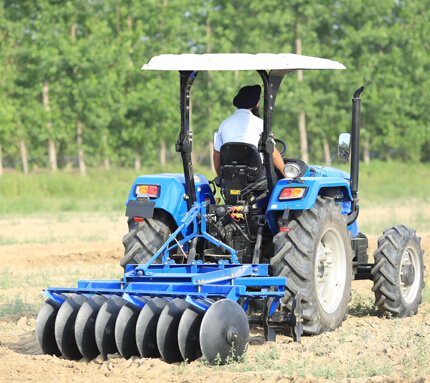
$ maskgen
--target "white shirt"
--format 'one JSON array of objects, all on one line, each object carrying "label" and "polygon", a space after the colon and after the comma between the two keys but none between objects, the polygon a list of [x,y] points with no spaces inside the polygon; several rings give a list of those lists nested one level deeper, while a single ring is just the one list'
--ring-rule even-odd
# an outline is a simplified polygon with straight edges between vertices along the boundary
[{"label": "white shirt", "polygon": [[258,148],[260,136],[263,131],[263,120],[257,116],[253,115],[251,111],[246,109],[237,109],[234,114],[229,117],[220,124],[214,145],[214,149],[219,152],[222,145],[228,142],[241,142],[254,145]]}]

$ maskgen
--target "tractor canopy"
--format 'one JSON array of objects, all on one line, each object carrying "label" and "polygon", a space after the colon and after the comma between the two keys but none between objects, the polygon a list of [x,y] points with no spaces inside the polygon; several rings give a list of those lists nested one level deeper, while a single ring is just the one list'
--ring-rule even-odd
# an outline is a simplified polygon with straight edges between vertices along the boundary
[{"label": "tractor canopy", "polygon": [[192,148],[192,132],[190,128],[190,107],[191,87],[199,71],[254,70],[258,72],[263,82],[264,90],[263,98],[264,102],[263,130],[258,147],[259,152],[263,153],[265,170],[267,175],[269,193],[273,192],[275,172],[274,168],[272,154],[274,150],[275,142],[271,128],[273,111],[278,90],[283,77],[294,70],[306,70],[347,69],[344,65],[336,61],[326,59],[287,53],[275,54],[265,53],[255,54],[233,53],[218,53],[214,54],[166,54],[153,57],[148,63],[142,66],[142,70],[174,70],[180,72],[180,94],[181,128],[176,144],[176,151],[181,153],[186,183],[186,190],[188,197],[188,208],[191,209],[196,199],[191,156]]},{"label": "tractor canopy", "polygon": [[347,69],[344,65],[336,61],[326,59],[287,53],[276,54],[266,53],[253,54],[237,53],[230,54],[222,53],[214,54],[165,54],[153,57],[148,64],[142,65],[142,70],[166,70],[189,71],[213,71],[218,70],[222,71],[231,70],[274,70],[282,72],[284,75],[294,70],[302,70]]}]

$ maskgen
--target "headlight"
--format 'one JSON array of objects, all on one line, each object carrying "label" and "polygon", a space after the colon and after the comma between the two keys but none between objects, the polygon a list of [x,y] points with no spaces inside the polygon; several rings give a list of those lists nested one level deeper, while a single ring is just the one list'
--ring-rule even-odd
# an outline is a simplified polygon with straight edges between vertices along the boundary
[{"label": "headlight", "polygon": [[156,185],[136,185],[135,192],[136,196],[138,197],[147,196],[151,198],[158,198],[160,193],[160,186]]},{"label": "headlight", "polygon": [[286,177],[289,178],[296,178],[299,176],[300,172],[300,167],[295,163],[286,163],[283,170]]}]

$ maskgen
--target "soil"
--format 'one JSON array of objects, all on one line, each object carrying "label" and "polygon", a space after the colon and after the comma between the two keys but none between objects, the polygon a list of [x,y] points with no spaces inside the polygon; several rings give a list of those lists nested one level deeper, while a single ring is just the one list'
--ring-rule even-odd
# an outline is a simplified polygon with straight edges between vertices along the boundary
[{"label": "soil", "polygon": [[[201,359],[188,364],[168,364],[159,359],[133,358],[126,360],[115,354],[104,359],[73,361],[41,354],[35,335],[36,314],[44,299],[41,295],[44,286],[76,286],[77,279],[111,278],[121,276],[119,261],[123,254],[122,236],[127,232],[125,217],[118,215],[63,213],[58,216],[0,219],[0,381],[9,382],[127,382],[144,379],[157,382],[198,382],[213,381],[236,382],[285,382],[289,381],[310,382],[316,381],[399,382],[430,382],[430,300],[427,287],[424,300],[417,315],[402,320],[378,317],[375,308],[371,281],[354,281],[349,315],[342,327],[333,332],[313,337],[303,337],[301,343],[294,343],[290,337],[278,334],[276,343],[264,342],[262,327],[252,325],[250,345],[244,362],[227,366],[209,367]],[[418,232],[425,253],[426,277],[427,282],[430,268],[430,230]],[[387,214],[384,209],[373,208],[362,212],[364,219],[375,220]],[[369,235],[369,255],[375,250],[378,235]],[[419,213],[430,216],[430,206]],[[396,216],[403,217],[400,210]]]}]

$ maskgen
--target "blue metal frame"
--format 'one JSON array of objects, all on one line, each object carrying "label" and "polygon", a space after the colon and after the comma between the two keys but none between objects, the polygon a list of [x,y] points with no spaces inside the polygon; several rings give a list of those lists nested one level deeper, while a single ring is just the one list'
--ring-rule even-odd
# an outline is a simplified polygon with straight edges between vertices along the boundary
[{"label": "blue metal frame", "polygon": [[[196,202],[182,220],[178,228],[146,264],[142,265],[127,265],[123,280],[79,280],[77,288],[47,288],[43,294],[49,298],[61,303],[67,298],[67,294],[121,296],[129,302],[140,307],[144,306],[148,298],[159,297],[167,299],[180,298],[184,299],[198,309],[206,311],[212,303],[212,299],[229,299],[236,301],[245,297],[244,311],[252,298],[274,298],[269,312],[274,312],[279,301],[284,295],[287,282],[286,277],[273,277],[269,276],[268,264],[240,264],[235,250],[219,241],[207,233],[204,218],[199,225],[197,220],[199,216],[203,218],[206,213],[206,202]],[[194,261],[188,264],[177,264],[169,258],[169,254],[175,247],[182,246],[197,236],[224,248],[230,252],[231,261],[221,260],[214,264],[205,264],[201,261]],[[183,239],[179,241],[175,238],[183,231],[192,232]],[[162,264],[154,264],[155,260],[161,256]],[[169,247],[173,241],[177,242]]]},{"label": "blue metal frame", "polygon": [[[162,263],[165,264],[172,262],[169,257],[170,252],[177,247],[182,247],[192,239],[201,237],[214,244],[217,246],[222,247],[229,251],[231,255],[231,263],[238,263],[238,259],[235,250],[212,236],[206,231],[206,220],[202,218],[200,228],[200,235],[199,232],[199,226],[197,220],[197,216],[206,216],[206,202],[200,203],[196,202],[190,210],[181,221],[179,226],[175,232],[169,236],[169,238],[147,263],[141,266],[141,269],[145,275],[151,275],[152,271],[148,271],[150,265],[162,254]],[[192,223],[193,228],[192,232],[179,241],[175,238],[182,232],[189,232],[188,228],[191,226]],[[170,243],[174,241],[175,239],[177,243],[170,247],[168,247]]]}]

